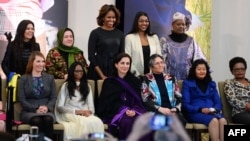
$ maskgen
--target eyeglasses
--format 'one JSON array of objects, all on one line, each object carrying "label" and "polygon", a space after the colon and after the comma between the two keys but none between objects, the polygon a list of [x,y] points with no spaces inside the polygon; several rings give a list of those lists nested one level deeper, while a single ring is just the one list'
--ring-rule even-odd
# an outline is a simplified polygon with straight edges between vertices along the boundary
[{"label": "eyeglasses", "polygon": [[246,70],[246,68],[234,68],[233,71],[238,72],[242,72]]},{"label": "eyeglasses", "polygon": [[73,72],[78,73],[83,73],[83,70],[76,70]]},{"label": "eyeglasses", "polygon": [[157,62],[153,64],[155,65],[163,65],[165,63],[162,61],[161,62]]}]

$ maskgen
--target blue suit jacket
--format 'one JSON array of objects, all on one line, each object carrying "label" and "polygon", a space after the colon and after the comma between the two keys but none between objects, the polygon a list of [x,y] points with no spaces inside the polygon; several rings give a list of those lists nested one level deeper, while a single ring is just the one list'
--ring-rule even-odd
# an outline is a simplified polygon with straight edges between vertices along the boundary
[{"label": "blue suit jacket", "polygon": [[201,108],[214,108],[218,111],[220,112],[222,108],[222,104],[216,87],[216,83],[213,81],[209,82],[208,85],[206,92],[201,91],[196,84],[195,80],[184,80],[183,82],[182,95],[182,107],[184,115],[186,118],[188,122],[195,123],[200,123],[208,125],[213,118],[217,118],[223,118],[223,115],[219,114],[220,116],[221,117],[218,117],[218,114],[205,114],[200,111]]},{"label": "blue suit jacket", "polygon": [[204,93],[198,88],[195,81],[193,80],[185,80],[183,81],[182,96],[182,100],[183,104],[182,105],[185,112],[190,113],[195,113],[199,112],[199,109],[202,108],[210,108],[212,107],[220,111],[221,111],[222,107],[222,104],[216,87],[216,83],[213,81],[209,82],[206,92]]}]

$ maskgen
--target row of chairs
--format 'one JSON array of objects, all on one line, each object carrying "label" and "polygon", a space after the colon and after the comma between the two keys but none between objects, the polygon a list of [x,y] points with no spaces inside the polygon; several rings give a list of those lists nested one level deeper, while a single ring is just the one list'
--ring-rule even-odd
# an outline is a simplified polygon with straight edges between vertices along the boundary
[{"label": "row of chairs", "polygon": [[[187,131],[191,137],[193,141],[201,141],[202,133],[208,133],[208,129],[206,125],[197,123],[187,123],[186,127]],[[219,83],[218,81],[218,88],[223,105],[223,107],[222,111],[225,116],[229,122],[230,123],[232,123],[231,112],[232,108],[227,101],[224,92],[224,81],[220,81]],[[14,135],[19,136],[25,133],[29,133],[30,125],[28,124],[17,124],[12,126],[12,130]],[[64,129],[63,125],[56,123],[54,126],[55,134],[58,141],[63,141]],[[20,103],[16,102],[15,104],[14,102],[14,120],[19,122],[20,118],[21,108]],[[6,103],[7,99],[6,86],[6,80],[2,78],[2,99],[3,103]],[[63,79],[55,79],[57,93],[59,92],[60,88],[64,81]],[[103,80],[98,80],[97,83],[97,87],[98,95],[99,97],[102,88]],[[88,80],[88,82],[91,87],[94,97],[95,89],[95,82],[92,80]],[[178,83],[181,91],[182,85],[182,81],[179,81]],[[107,129],[107,125],[105,125],[106,130]]]}]

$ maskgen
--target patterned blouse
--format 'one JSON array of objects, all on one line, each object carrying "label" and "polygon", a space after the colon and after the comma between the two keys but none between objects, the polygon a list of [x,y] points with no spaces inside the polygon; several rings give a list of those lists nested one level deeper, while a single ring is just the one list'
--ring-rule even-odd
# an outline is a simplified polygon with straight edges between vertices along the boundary
[{"label": "patterned blouse", "polygon": [[234,79],[230,79],[225,81],[224,91],[226,95],[227,99],[229,103],[232,107],[232,116],[234,116],[234,115],[244,111],[246,103],[250,101],[250,82],[247,78],[248,84],[249,85],[245,86],[239,82]]},{"label": "patterned blouse", "polygon": [[35,95],[38,96],[43,92],[43,88],[44,86],[42,77],[32,77],[33,81],[33,90]]},{"label": "patterned blouse", "polygon": [[[46,72],[53,75],[55,79],[64,79],[64,75],[67,74],[68,69],[67,62],[68,61],[65,61],[63,57],[60,53],[58,49],[54,48],[48,52],[46,60]],[[85,58],[84,57],[82,53],[77,53],[79,54],[75,54],[74,59],[75,57],[75,61],[82,63],[86,72],[87,72],[88,65]]]},{"label": "patterned blouse", "polygon": [[178,42],[173,41],[168,35],[165,39],[165,42],[162,43],[162,55],[166,64],[165,67],[165,73],[170,74],[176,77],[178,81],[179,80],[185,80],[188,74],[188,72],[194,60],[203,58],[203,59],[207,60],[206,59],[201,49],[192,37],[188,36],[188,38],[184,41],[180,43]]}]

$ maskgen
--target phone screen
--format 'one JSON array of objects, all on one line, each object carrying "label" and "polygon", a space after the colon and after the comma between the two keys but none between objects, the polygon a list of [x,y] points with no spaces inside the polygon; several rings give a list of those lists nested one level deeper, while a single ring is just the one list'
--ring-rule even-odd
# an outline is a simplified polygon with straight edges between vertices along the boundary
[{"label": "phone screen", "polygon": [[105,135],[104,133],[91,133],[87,136],[89,136],[89,139],[104,139]]},{"label": "phone screen", "polygon": [[151,118],[151,119],[149,123],[149,128],[153,130],[169,130],[170,126],[169,128],[170,123],[171,125],[172,119],[170,116],[168,116],[157,114],[155,115]]}]

